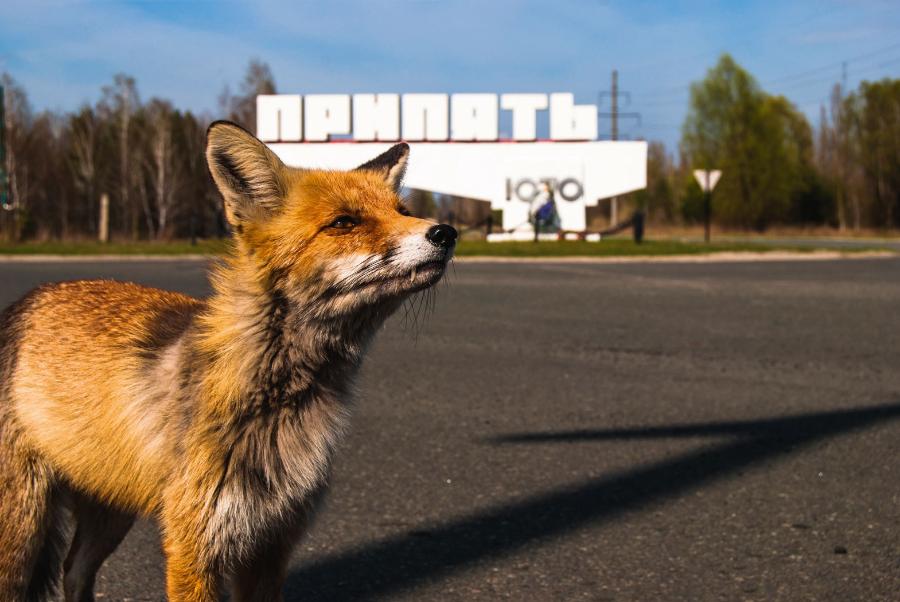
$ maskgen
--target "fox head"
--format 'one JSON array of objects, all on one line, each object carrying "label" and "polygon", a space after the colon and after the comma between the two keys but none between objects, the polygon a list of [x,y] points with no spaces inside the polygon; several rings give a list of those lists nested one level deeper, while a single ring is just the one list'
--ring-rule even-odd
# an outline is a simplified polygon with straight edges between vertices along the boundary
[{"label": "fox head", "polygon": [[208,131],[206,155],[210,172],[224,199],[225,214],[232,227],[240,253],[248,257],[261,284],[329,315],[342,315],[372,306],[390,310],[411,294],[429,287],[440,279],[454,251],[457,235],[455,228],[410,216],[398,194],[409,156],[409,145],[401,143],[352,171],[308,170],[288,167],[258,139],[235,124],[220,121],[212,124]]}]

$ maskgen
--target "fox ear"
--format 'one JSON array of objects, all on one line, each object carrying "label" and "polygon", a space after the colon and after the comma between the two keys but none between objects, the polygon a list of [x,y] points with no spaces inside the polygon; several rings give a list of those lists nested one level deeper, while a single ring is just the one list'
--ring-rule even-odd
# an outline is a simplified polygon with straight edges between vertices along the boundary
[{"label": "fox ear", "polygon": [[209,170],[216,185],[223,196],[226,216],[232,226],[238,226],[249,219],[261,218],[280,207],[284,197],[284,172],[286,168],[279,158],[254,136],[235,124],[225,121],[216,121],[208,128],[206,155]]},{"label": "fox ear", "polygon": [[373,171],[382,175],[388,185],[392,187],[395,192],[400,191],[401,183],[406,171],[407,163],[410,149],[408,143],[399,143],[377,157],[365,163],[357,168],[357,170],[368,171]]}]

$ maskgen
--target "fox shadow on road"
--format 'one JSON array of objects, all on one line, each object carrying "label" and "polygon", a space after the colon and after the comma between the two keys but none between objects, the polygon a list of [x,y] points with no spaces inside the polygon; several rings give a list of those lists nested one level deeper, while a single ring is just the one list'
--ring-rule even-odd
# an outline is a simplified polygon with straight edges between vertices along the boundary
[{"label": "fox shadow on road", "polygon": [[579,528],[608,521],[620,515],[678,495],[757,464],[783,456],[821,440],[900,418],[900,403],[742,422],[721,422],[623,429],[566,431],[510,434],[485,441],[489,445],[497,445],[706,436],[733,436],[729,440],[621,474],[583,481],[573,486],[555,489],[512,504],[498,506],[442,523],[429,525],[315,561],[295,570],[288,578],[287,599],[356,600],[377,598],[437,580],[486,558],[506,555],[527,546],[563,536]]}]

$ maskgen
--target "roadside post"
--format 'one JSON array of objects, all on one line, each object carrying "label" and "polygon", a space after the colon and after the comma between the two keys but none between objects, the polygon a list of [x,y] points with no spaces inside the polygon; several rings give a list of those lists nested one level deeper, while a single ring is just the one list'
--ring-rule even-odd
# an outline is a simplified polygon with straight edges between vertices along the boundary
[{"label": "roadside post", "polygon": [[100,201],[100,211],[98,229],[98,240],[102,243],[107,243],[109,236],[109,195],[105,192],[101,194]]},{"label": "roadside post", "polygon": [[633,239],[636,244],[641,244],[644,236],[644,212],[641,210],[636,210],[631,219],[633,231]]},{"label": "roadside post", "polygon": [[720,178],[722,173],[721,170],[694,170],[694,175],[704,194],[704,221],[705,227],[704,236],[705,242],[710,243],[711,205],[712,192]]}]

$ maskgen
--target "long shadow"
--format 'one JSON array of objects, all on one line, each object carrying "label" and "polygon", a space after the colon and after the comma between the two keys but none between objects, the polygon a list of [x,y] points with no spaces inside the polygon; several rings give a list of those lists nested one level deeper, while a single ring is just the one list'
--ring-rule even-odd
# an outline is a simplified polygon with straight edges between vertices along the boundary
[{"label": "long shadow", "polygon": [[512,553],[526,546],[560,538],[573,531],[667,499],[758,463],[785,455],[818,441],[900,417],[900,403],[855,409],[817,413],[768,420],[605,431],[579,431],[572,433],[549,433],[551,439],[534,434],[499,438],[496,443],[522,441],[551,441],[721,434],[742,435],[738,440],[706,446],[702,449],[618,475],[588,480],[576,485],[560,488],[518,502],[491,508],[453,520],[428,526],[315,561],[291,573],[286,590],[289,600],[355,600],[379,598],[436,580],[487,558]]},{"label": "long shadow", "polygon": [[[681,438],[723,436],[736,436],[753,437],[770,436],[777,431],[792,427],[795,421],[806,420],[806,416],[784,418],[766,419],[752,421],[730,421],[651,427],[607,429],[579,429],[560,431],[516,433],[508,434],[488,439],[487,442],[495,444],[568,442],[670,438]],[[838,415],[846,411],[837,411]]]}]

